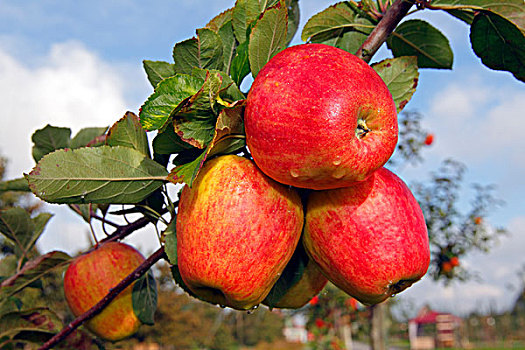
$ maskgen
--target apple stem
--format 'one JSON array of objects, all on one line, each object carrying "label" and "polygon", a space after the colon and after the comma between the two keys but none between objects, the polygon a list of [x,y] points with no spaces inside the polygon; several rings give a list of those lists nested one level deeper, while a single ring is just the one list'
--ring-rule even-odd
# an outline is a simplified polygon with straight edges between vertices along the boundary
[{"label": "apple stem", "polygon": [[121,292],[144,274],[157,262],[161,259],[166,257],[164,247],[161,247],[140,265],[131,273],[118,283],[115,287],[111,289],[107,295],[91,308],[87,311],[73,320],[58,333],[56,334],[45,343],[37,350],[45,350],[50,349],[64,339],[86,321],[90,319],[99,313]]},{"label": "apple stem", "polygon": [[388,10],[384,16],[365,41],[361,46],[356,53],[357,56],[367,62],[369,62],[373,56],[394,30],[399,23],[407,14],[410,9],[414,4],[414,1],[404,0],[396,0]]}]

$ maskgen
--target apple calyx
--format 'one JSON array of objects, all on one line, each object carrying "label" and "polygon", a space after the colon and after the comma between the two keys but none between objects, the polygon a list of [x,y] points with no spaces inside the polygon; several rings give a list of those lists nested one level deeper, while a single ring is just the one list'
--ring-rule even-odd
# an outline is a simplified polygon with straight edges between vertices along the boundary
[{"label": "apple calyx", "polygon": [[356,136],[358,139],[362,139],[372,130],[368,128],[366,123],[365,120],[360,118],[357,122],[356,135]]},{"label": "apple calyx", "polygon": [[397,282],[392,284],[388,286],[388,294],[390,297],[395,295],[403,291],[419,280],[419,278],[415,279],[402,279]]}]

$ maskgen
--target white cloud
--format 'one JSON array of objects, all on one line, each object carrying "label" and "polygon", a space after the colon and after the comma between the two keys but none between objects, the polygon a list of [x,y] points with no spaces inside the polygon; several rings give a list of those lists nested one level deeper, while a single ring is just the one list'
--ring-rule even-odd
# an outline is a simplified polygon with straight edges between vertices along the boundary
[{"label": "white cloud", "polygon": [[0,129],[0,153],[9,158],[8,178],[21,177],[22,172],[28,172],[33,165],[31,154],[32,144],[30,138],[32,133],[48,124],[56,126],[71,127],[73,134],[83,127],[94,126],[108,126],[120,118],[126,110],[126,104],[124,98],[124,80],[114,73],[113,68],[76,41],[53,45],[46,57],[35,59],[40,65],[30,66],[19,62],[7,52],[0,48],[0,101],[3,125]]},{"label": "white cloud", "polygon": [[476,162],[491,161],[513,160],[524,167],[522,152],[525,147],[525,140],[520,131],[525,128],[525,120],[522,115],[525,108],[525,90],[493,87],[481,78],[472,77],[462,81],[459,76],[458,79],[436,93],[429,104],[428,115],[425,122],[437,135],[434,152],[446,157],[454,157]]},{"label": "white cloud", "polygon": [[[2,109],[2,128],[0,128],[0,154],[9,159],[7,179],[21,177],[23,172],[29,172],[34,164],[31,154],[31,134],[47,124],[72,128],[72,135],[82,128],[92,126],[109,126],[119,119],[129,107],[125,97],[127,91],[138,90],[134,87],[127,88],[131,79],[136,79],[138,75],[135,71],[126,72],[126,66],[109,64],[78,42],[67,42],[53,45],[44,57],[34,57],[30,64],[21,62],[0,46],[0,105]],[[45,210],[55,214],[38,242],[38,246],[43,253],[52,250],[62,250],[72,254],[87,248],[90,244],[89,226],[78,216],[64,206],[46,205]],[[154,247],[154,240],[149,239],[147,244],[140,244],[150,252]],[[101,228],[96,226],[96,232],[100,234]],[[137,84],[142,86],[142,80]]]}]

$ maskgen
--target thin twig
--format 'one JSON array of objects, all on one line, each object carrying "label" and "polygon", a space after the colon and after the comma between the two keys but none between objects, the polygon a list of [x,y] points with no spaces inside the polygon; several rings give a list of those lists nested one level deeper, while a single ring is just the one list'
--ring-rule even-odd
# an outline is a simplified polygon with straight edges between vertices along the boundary
[{"label": "thin twig", "polygon": [[46,342],[39,350],[45,350],[50,349],[64,339],[86,321],[90,319],[99,313],[121,292],[148,271],[156,262],[165,257],[164,247],[161,247],[130,274],[109,291],[109,293],[95,305],[83,314],[79,316],[62,329],[62,330]]},{"label": "thin twig", "polygon": [[123,226],[119,226],[112,234],[105,238],[100,241],[101,244],[103,242],[119,240],[124,238],[135,231],[148,225],[151,221],[149,218],[144,216],[138,219]]},{"label": "thin twig", "polygon": [[369,62],[376,52],[387,39],[388,37],[394,30],[399,23],[407,14],[410,9],[414,4],[414,1],[404,0],[396,0],[388,10],[379,23],[361,46],[356,53],[357,56],[367,62]]}]

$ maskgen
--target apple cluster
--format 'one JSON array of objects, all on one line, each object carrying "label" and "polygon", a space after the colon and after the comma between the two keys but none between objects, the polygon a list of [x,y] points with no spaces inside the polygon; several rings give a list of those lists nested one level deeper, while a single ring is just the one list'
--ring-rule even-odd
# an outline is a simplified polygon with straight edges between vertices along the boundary
[{"label": "apple cluster", "polygon": [[[303,306],[324,287],[328,280],[365,305],[379,303],[410,286],[425,274],[430,262],[428,234],[421,208],[405,183],[395,174],[383,167],[396,148],[398,133],[396,106],[386,85],[370,66],[350,53],[330,46],[318,44],[305,44],[288,48],[274,56],[261,70],[254,80],[247,98],[244,119],[247,145],[253,160],[235,155],[220,156],[205,163],[192,187],[186,186],[180,196],[177,220],[177,263],[183,283],[196,297],[209,302],[241,310],[248,310],[262,303],[275,307],[296,308]],[[308,261],[299,280],[276,300],[268,301],[269,295],[297,251],[304,251]]]}]

